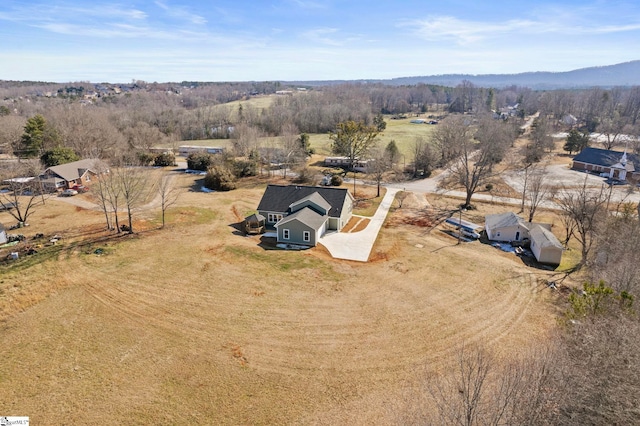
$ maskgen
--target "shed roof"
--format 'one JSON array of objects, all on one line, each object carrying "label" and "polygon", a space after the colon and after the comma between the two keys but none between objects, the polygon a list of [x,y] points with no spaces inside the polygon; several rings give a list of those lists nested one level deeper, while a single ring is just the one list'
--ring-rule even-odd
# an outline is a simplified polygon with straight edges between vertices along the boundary
[{"label": "shed roof", "polygon": [[316,192],[328,203],[331,207],[328,213],[330,217],[340,217],[342,213],[342,209],[346,198],[351,196],[345,188],[338,188],[291,185],[286,186],[280,185],[268,185],[258,206],[257,210],[264,212],[279,212],[286,213],[289,209],[291,205]]},{"label": "shed roof", "polygon": [[530,232],[531,240],[535,241],[541,247],[555,247],[560,249],[564,249],[562,245],[552,232],[537,224],[532,226],[529,231]]},{"label": "shed roof", "polygon": [[304,224],[317,231],[327,220],[327,216],[319,214],[314,210],[308,207],[306,207],[298,211],[285,217],[276,223],[275,226],[278,227],[284,225],[293,221],[298,221]]}]

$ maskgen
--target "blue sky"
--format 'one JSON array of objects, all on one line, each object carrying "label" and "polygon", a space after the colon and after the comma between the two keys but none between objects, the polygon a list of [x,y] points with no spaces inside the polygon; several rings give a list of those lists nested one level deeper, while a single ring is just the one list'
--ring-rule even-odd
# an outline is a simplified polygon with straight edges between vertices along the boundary
[{"label": "blue sky", "polygon": [[368,1],[352,0],[159,0],[155,1],[67,0],[28,1],[2,0],[0,4],[0,79],[57,81],[129,82],[135,79],[158,82],[192,80],[205,81],[324,80],[382,78],[453,73],[483,74],[534,71],[565,71],[590,66],[607,65],[640,59],[640,3],[636,0],[537,1],[427,0]]}]

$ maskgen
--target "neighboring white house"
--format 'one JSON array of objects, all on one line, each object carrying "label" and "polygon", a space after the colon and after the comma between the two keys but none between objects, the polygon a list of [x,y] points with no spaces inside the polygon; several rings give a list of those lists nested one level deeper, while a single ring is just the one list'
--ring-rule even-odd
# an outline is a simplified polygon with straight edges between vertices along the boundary
[{"label": "neighboring white house", "polygon": [[487,215],[485,218],[485,229],[489,240],[495,241],[508,242],[530,240],[530,248],[537,261],[541,263],[559,265],[562,257],[563,247],[551,231],[551,224],[527,222],[512,212],[507,213]]},{"label": "neighboring white house", "polygon": [[0,244],[4,244],[7,243],[7,237],[5,228],[1,223],[0,226]]},{"label": "neighboring white house", "polygon": [[517,241],[521,241],[529,238],[529,230],[525,221],[514,213],[509,212],[507,213],[487,215],[485,218],[485,229],[489,240],[506,242]]}]

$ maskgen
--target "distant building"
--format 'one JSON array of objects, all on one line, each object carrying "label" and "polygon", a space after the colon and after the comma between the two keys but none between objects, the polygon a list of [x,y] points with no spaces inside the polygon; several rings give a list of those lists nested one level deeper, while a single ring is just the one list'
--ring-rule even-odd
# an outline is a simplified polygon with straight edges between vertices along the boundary
[{"label": "distant building", "polygon": [[224,148],[220,147],[205,146],[201,146],[183,145],[178,148],[179,155],[183,156],[187,156],[192,153],[204,152],[210,154],[220,154],[224,152]]},{"label": "distant building", "polygon": [[604,175],[609,178],[615,180],[624,181],[628,179],[635,181],[640,181],[640,158],[636,155],[623,152],[587,147],[574,157],[572,165],[572,169],[580,171],[584,171]]},{"label": "distant building", "polygon": [[[340,167],[347,168],[351,169],[351,159],[348,157],[341,156],[339,157],[325,157],[324,161],[324,165],[330,167]],[[373,160],[366,160],[354,159],[353,170],[361,172],[367,172],[369,166]]]},{"label": "distant building", "polygon": [[84,186],[89,184],[93,178],[101,172],[98,168],[104,168],[106,171],[106,166],[100,166],[103,164],[100,160],[94,159],[85,159],[47,168],[39,177],[44,191],[54,191],[67,189],[76,186]]}]

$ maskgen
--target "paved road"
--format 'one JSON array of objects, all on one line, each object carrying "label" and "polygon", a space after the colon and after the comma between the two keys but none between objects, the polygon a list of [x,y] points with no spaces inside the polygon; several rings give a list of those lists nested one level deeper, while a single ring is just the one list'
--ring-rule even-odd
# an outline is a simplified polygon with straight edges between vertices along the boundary
[{"label": "paved road", "polygon": [[391,206],[396,194],[400,189],[395,188],[388,188],[386,193],[379,207],[367,226],[364,230],[352,233],[334,232],[327,234],[319,241],[331,254],[334,258],[364,262],[367,262],[380,230]]}]

